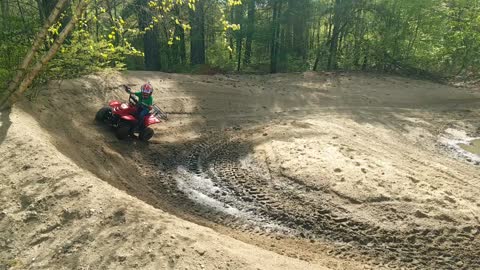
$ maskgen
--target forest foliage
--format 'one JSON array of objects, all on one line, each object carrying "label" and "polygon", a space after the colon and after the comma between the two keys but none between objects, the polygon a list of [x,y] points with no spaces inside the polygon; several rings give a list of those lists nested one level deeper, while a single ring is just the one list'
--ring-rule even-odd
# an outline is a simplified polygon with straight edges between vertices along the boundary
[{"label": "forest foliage", "polygon": [[[68,37],[53,59],[47,63],[36,82],[81,75],[108,68],[173,72],[197,72],[202,73],[225,72],[269,73],[314,70],[350,70],[394,72],[431,77],[476,77],[480,72],[480,0],[234,0],[90,0],[74,30]],[[0,87],[5,89],[58,0],[0,0]],[[81,0],[71,0],[56,23],[48,27],[48,36],[38,53],[48,50],[67,22],[74,14],[75,7]]]}]

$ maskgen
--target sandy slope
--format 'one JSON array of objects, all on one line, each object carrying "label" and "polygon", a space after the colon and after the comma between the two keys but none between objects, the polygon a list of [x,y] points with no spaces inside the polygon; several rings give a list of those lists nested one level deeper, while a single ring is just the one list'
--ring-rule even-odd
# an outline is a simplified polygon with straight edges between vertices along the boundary
[{"label": "sandy slope", "polygon": [[[216,269],[319,269],[323,266],[333,269],[389,268],[436,269],[474,269],[480,265],[480,206],[477,199],[480,192],[478,156],[464,152],[457,142],[468,143],[471,138],[480,137],[480,95],[476,89],[453,88],[428,82],[389,76],[357,74],[285,74],[265,76],[197,76],[144,72],[128,72],[123,74],[94,75],[75,80],[52,83],[41,92],[36,103],[23,102],[9,114],[2,112],[0,174],[1,196],[0,239],[0,265],[39,268],[87,268]],[[173,113],[169,122],[157,126],[154,140],[150,144],[116,140],[109,129],[92,122],[95,111],[112,98],[126,98],[118,86],[124,82],[136,87],[148,79],[156,86],[155,98],[165,110]],[[216,231],[194,224],[190,221],[210,227]]]},{"label": "sandy slope", "polygon": [[[90,173],[78,167],[68,158],[57,151],[50,141],[54,139],[41,128],[31,116],[18,109],[14,109],[9,116],[11,124],[0,148],[0,177],[1,232],[0,269],[87,269],[276,269],[324,269],[322,266],[308,263],[269,252],[216,233],[210,229],[182,220],[149,205],[114,188]],[[6,123],[2,122],[3,129]]]}]

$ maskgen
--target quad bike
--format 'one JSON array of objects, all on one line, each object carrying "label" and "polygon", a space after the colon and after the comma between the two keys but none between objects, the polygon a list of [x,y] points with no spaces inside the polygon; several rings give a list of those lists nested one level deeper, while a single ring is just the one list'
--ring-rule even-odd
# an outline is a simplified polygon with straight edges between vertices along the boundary
[{"label": "quad bike", "polygon": [[[152,138],[154,134],[154,130],[149,126],[168,120],[168,115],[164,112],[156,105],[151,106],[150,112],[146,115],[144,119],[137,119],[137,108],[138,98],[133,94],[128,86],[124,85],[124,89],[129,95],[128,103],[123,103],[120,101],[114,100],[109,102],[109,105],[102,108],[96,113],[95,120],[98,122],[105,123],[111,126],[115,129],[115,133],[118,139],[122,140],[130,137],[134,137],[137,133],[139,139],[146,142]],[[143,127],[140,131],[136,122],[139,121],[145,121]]]}]

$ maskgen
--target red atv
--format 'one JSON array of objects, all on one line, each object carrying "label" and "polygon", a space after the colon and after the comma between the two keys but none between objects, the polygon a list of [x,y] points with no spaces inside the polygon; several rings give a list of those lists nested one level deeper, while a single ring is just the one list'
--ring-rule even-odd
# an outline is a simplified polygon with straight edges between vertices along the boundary
[{"label": "red atv", "polygon": [[168,118],[167,114],[164,112],[156,105],[151,106],[150,113],[146,115],[144,119],[141,119],[144,123],[143,127],[140,131],[137,124],[137,108],[138,98],[131,92],[131,88],[125,85],[123,86],[129,95],[129,102],[125,103],[115,100],[109,102],[109,105],[102,108],[96,113],[95,120],[98,122],[106,123],[114,128],[117,138],[121,140],[125,139],[131,136],[134,137],[136,132],[139,139],[146,142],[152,138],[154,134],[154,130],[148,126],[162,122],[162,120],[166,121]]}]

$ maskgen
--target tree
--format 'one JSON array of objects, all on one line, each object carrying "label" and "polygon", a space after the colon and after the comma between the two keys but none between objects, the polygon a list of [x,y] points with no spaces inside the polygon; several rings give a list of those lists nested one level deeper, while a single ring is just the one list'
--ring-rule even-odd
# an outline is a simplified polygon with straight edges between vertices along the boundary
[{"label": "tree", "polygon": [[[7,104],[7,102],[11,95],[16,91],[19,93],[23,93],[29,85],[33,79],[29,79],[35,76],[40,71],[32,71],[26,76],[27,69],[33,61],[36,54],[47,37],[48,30],[54,23],[57,19],[60,13],[66,4],[68,0],[59,0],[49,16],[42,29],[38,34],[30,50],[25,57],[17,71],[13,79],[8,88],[6,93],[0,100],[0,106],[5,107]],[[82,12],[85,5],[83,1],[80,2],[78,7],[82,9],[78,12]],[[72,24],[71,28],[75,25],[77,19],[75,17],[75,20],[71,20]],[[65,32],[65,38],[71,29]],[[51,58],[45,61],[43,62],[47,63]],[[38,68],[40,69],[44,66],[42,65]],[[64,39],[59,44],[63,43]],[[55,54],[56,50],[52,53]]]},{"label": "tree", "polygon": [[243,5],[236,5],[231,8],[234,10],[234,18],[233,22],[238,25],[240,25],[240,29],[236,31],[234,31],[234,34],[236,42],[237,62],[237,71],[240,71],[241,67],[242,51],[243,44],[244,32],[242,27],[244,19],[244,14]]},{"label": "tree", "polygon": [[161,70],[160,53],[159,30],[158,25],[153,23],[153,19],[152,12],[150,11],[148,6],[149,0],[138,0],[138,23],[140,31],[144,31],[143,37],[144,59],[145,69],[153,71]]},{"label": "tree", "polygon": [[51,12],[52,12],[56,5],[55,1],[51,0],[37,0],[38,9],[39,13],[40,23],[44,25],[45,21],[49,16]]},{"label": "tree", "polygon": [[[141,0],[94,0],[92,5],[84,10],[82,22],[72,34],[66,36],[60,54],[56,54],[39,70],[45,70],[37,81],[81,75],[107,67],[169,71],[187,71],[193,65],[207,64],[225,71],[243,70],[262,72],[321,70],[356,70],[394,72],[432,77],[439,76],[456,76],[471,77],[480,74],[480,0],[423,0],[243,0],[161,0],[157,1]],[[8,96],[17,89],[36,65],[49,51],[62,31],[73,17],[73,8],[55,11],[54,5],[59,0],[0,0],[0,89]],[[49,16],[56,14],[55,19],[50,23]]]},{"label": "tree", "polygon": [[248,3],[248,11],[246,35],[245,52],[244,60],[244,64],[247,65],[251,63],[253,38],[255,30],[255,16],[256,0],[249,0]]},{"label": "tree", "polygon": [[8,0],[1,0],[0,5],[0,10],[4,21],[5,19],[6,21],[6,19],[9,15],[9,4]]},{"label": "tree", "polygon": [[[178,41],[175,45],[173,50],[174,52],[174,56],[173,58],[175,62],[178,58],[180,64],[182,65],[186,65],[187,64],[186,57],[186,50],[185,31],[183,26],[179,24],[175,24],[175,36],[177,36],[179,40]],[[175,7],[175,14],[176,18],[181,16],[179,7]]]},{"label": "tree", "polygon": [[191,58],[190,56],[191,65],[196,65],[205,64],[206,57],[205,56],[205,17],[204,12],[205,0],[197,0],[195,3],[195,8],[190,10],[190,21],[191,29],[190,33],[191,49]]},{"label": "tree", "polygon": [[308,44],[307,26],[308,28],[307,21],[310,16],[309,12],[310,4],[310,0],[299,0],[294,2],[293,9],[291,13],[293,17],[292,19],[293,43],[292,48],[294,56],[302,59],[306,61],[308,54],[308,49],[307,42]]},{"label": "tree", "polygon": [[282,0],[272,0],[272,6],[273,4],[272,13],[272,19],[271,23],[272,25],[271,36],[272,36],[271,40],[270,67],[270,73],[277,73],[280,42],[279,37],[280,39],[280,19],[279,19],[282,7]]},{"label": "tree", "polygon": [[350,22],[349,14],[353,12],[352,8],[354,4],[350,1],[346,0],[335,0],[333,11],[333,31],[330,38],[328,42],[329,46],[329,55],[327,67],[328,70],[334,69],[338,68],[337,54],[340,46],[339,42],[342,36],[346,31],[346,29]]}]

